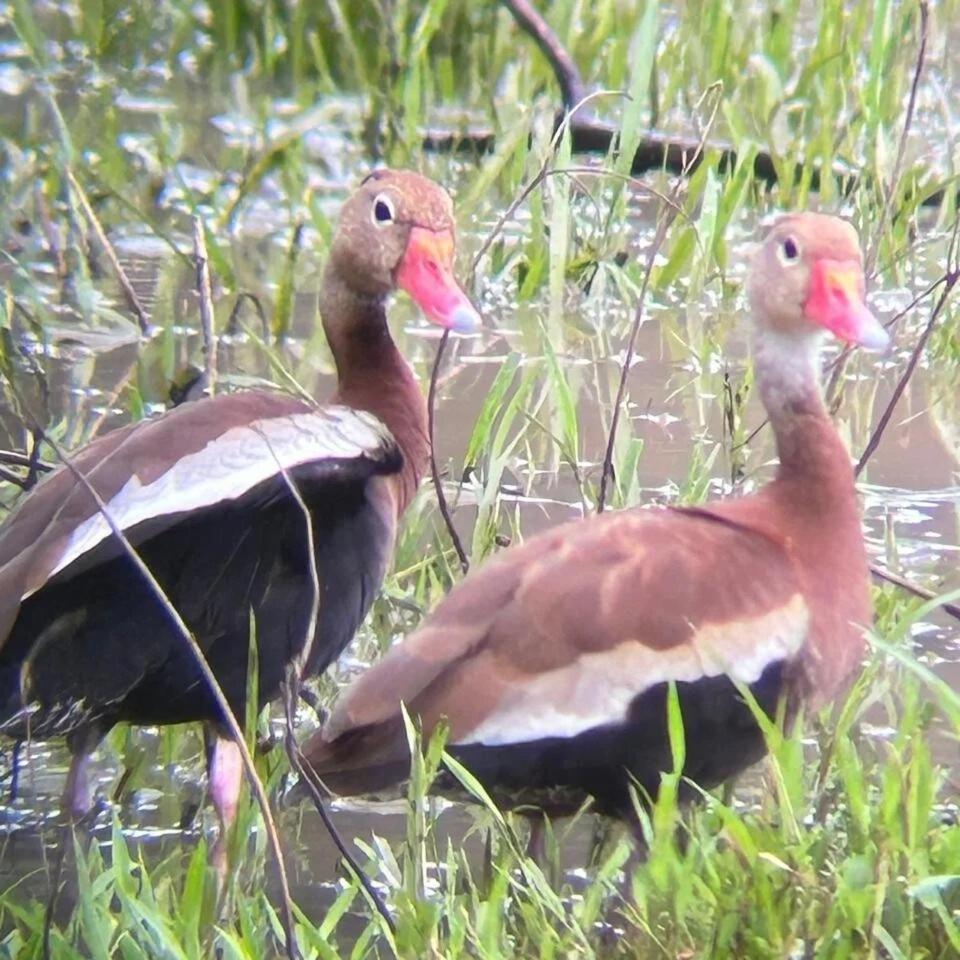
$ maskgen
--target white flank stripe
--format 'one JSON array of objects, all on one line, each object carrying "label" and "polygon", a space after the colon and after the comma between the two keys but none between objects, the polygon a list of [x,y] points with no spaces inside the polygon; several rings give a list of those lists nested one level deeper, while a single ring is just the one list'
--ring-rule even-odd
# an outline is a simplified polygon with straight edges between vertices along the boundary
[{"label": "white flank stripe", "polygon": [[586,654],[568,666],[541,675],[509,689],[494,712],[456,743],[495,745],[528,742],[551,737],[572,737],[594,728],[625,721],[631,702],[645,691],[665,681],[694,681],[726,674],[736,682],[748,685],[757,681],[768,664],[793,657],[799,652],[809,629],[809,613],[801,595],[795,594],[786,604],[757,617],[702,626],[686,644],[660,652],[632,639],[602,653]]},{"label": "white flank stripe", "polygon": [[[321,410],[259,420],[228,430],[197,451],[181,458],[153,482],[144,486],[135,473],[106,506],[117,525],[123,530],[162,515],[197,510],[228,500],[236,499],[257,485],[279,473],[278,463],[288,470],[308,462],[380,455],[390,435],[381,422],[372,415],[345,407],[330,406]],[[112,530],[99,511],[76,527],[50,577],[67,567],[108,537]]]}]

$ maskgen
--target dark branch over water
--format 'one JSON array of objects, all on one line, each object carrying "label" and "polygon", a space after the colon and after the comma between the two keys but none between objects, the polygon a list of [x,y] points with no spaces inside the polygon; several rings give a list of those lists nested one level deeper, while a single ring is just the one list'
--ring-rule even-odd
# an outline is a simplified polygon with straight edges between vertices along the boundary
[{"label": "dark branch over water", "polygon": [[[637,174],[660,170],[676,176],[691,176],[704,160],[718,157],[718,172],[722,175],[736,170],[739,156],[736,146],[726,141],[712,139],[704,143],[694,136],[673,135],[652,128],[640,141],[633,158],[630,172]],[[502,4],[513,16],[519,28],[531,38],[550,65],[559,86],[563,107],[554,118],[556,128],[576,104],[582,101],[587,91],[574,60],[549,25],[528,0],[502,0]],[[464,130],[434,128],[424,132],[423,147],[426,151],[449,153],[484,154],[494,152],[497,133],[491,128],[471,127]],[[579,112],[567,118],[573,153],[606,155],[618,138],[619,126]],[[770,152],[758,151],[752,161],[754,178],[769,187],[777,185],[781,178]],[[836,162],[831,173],[841,195],[847,195],[861,183],[861,172]],[[921,206],[940,207],[946,196],[946,188],[934,189],[922,199]],[[810,173],[809,188],[817,193],[820,189],[825,173],[818,165]],[[806,165],[797,162],[793,170],[794,183],[801,182],[809,172]]]},{"label": "dark branch over water", "polygon": [[[732,173],[736,168],[739,156],[737,149],[729,142],[717,140],[707,142],[698,156],[698,139],[651,130],[641,140],[633,158],[631,173],[637,174],[659,170],[672,175],[692,175],[704,160],[719,157],[717,168],[721,175]],[[472,127],[462,131],[436,128],[426,130],[422,146],[428,151],[473,154],[492,153],[496,145],[496,133],[490,128]],[[606,155],[618,135],[618,125],[594,119],[574,119],[570,124],[572,153]],[[776,186],[781,180],[771,154],[758,150],[752,161],[754,178],[769,187]],[[832,174],[841,195],[848,195],[860,184],[860,174],[837,163]],[[919,204],[925,207],[939,207],[947,196],[946,188],[940,187],[925,195]],[[815,166],[810,177],[810,189],[819,192],[823,177],[821,169]],[[794,182],[798,184],[805,175],[808,167],[798,162],[794,168]],[[558,114],[558,122],[564,115]]]}]

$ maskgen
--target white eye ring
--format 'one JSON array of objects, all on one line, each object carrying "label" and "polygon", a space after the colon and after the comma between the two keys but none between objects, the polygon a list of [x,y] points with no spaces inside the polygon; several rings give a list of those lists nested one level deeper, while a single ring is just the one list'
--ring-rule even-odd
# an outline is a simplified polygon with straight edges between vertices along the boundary
[{"label": "white eye ring", "polygon": [[789,235],[777,244],[777,255],[782,264],[789,267],[794,266],[800,261],[801,253],[800,247],[793,235]]},{"label": "white eye ring", "polygon": [[376,227],[381,228],[394,221],[395,217],[395,210],[394,205],[390,197],[385,193],[380,193],[374,199],[371,209],[371,219]]}]

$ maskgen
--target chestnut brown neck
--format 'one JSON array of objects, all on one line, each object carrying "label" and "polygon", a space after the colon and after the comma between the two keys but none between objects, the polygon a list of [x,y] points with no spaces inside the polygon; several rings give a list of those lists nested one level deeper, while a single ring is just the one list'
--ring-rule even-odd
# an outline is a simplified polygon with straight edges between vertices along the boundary
[{"label": "chestnut brown neck", "polygon": [[756,375],[760,392],[776,436],[779,464],[776,480],[760,493],[771,506],[776,532],[787,542],[798,563],[798,571],[812,616],[810,636],[797,679],[816,705],[841,691],[858,667],[864,648],[862,628],[870,624],[870,608],[868,563],[861,530],[860,513],[850,457],[824,406],[819,386],[820,338],[815,336],[804,342],[762,333],[755,344]]},{"label": "chestnut brown neck", "polygon": [[817,333],[806,336],[786,335],[765,330],[757,335],[754,348],[756,376],[761,397],[775,434],[779,464],[776,482],[797,488],[796,492],[802,492],[798,506],[807,506],[821,514],[833,513],[835,509],[857,513],[854,479],[849,456],[824,406],[819,383],[821,337]]},{"label": "chestnut brown neck", "polygon": [[328,264],[321,293],[320,308],[324,330],[336,364],[338,384],[333,401],[371,413],[384,423],[397,441],[404,458],[404,465],[399,476],[397,511],[401,514],[414,495],[430,458],[426,405],[423,395],[410,367],[397,348],[388,329],[383,300],[357,295],[342,279],[334,268]]}]

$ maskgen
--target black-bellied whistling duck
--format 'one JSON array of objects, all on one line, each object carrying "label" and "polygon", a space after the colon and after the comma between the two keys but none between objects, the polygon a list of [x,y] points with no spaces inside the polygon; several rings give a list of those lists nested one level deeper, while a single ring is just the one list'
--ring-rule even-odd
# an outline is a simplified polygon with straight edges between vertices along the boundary
[{"label": "black-bellied whistling duck", "polygon": [[[764,739],[738,688],[744,686],[770,715],[783,695],[791,713],[799,704],[822,705],[842,692],[858,669],[871,616],[867,567],[851,461],[823,406],[818,380],[821,339],[826,330],[851,343],[877,348],[887,344],[886,333],[864,304],[864,276],[856,233],[849,224],[826,215],[802,214],[780,218],[757,251],[750,269],[749,296],[755,323],[754,364],[761,397],[776,435],[780,463],[775,479],[755,495],[688,508],[634,509],[567,523],[503,553],[464,579],[415,633],[346,690],[325,727],[306,742],[304,753],[313,771],[333,794],[379,793],[407,775],[409,764],[401,702],[429,736],[443,717],[449,724],[448,750],[471,770],[502,805],[536,807],[556,815],[570,813],[591,796],[598,811],[630,818],[630,777],[653,797],[663,772],[673,770],[666,707],[670,681],[676,684],[686,737],[685,775],[706,788],[722,782],[763,756]],[[454,786],[448,774],[439,785]]]},{"label": "black-bellied whistling duck", "polygon": [[[454,227],[451,199],[438,185],[412,172],[377,170],[344,204],[324,275],[320,303],[322,321],[335,360],[338,384],[332,404],[319,407],[280,393],[261,391],[222,395],[181,406],[156,419],[127,426],[92,442],[72,457],[196,637],[238,719],[244,716],[251,611],[258,645],[260,706],[276,696],[288,665],[299,657],[304,675],[319,673],[343,650],[366,614],[390,562],[397,522],[417,488],[429,456],[425,399],[386,327],[385,299],[402,287],[439,326],[464,330],[477,326],[479,316],[453,277]],[[73,756],[64,799],[74,817],[84,813],[92,802],[83,768],[89,752],[115,723],[166,724],[200,720],[208,724],[208,767],[211,795],[223,828],[233,820],[241,778],[239,751],[222,726],[222,715],[181,637],[112,534],[88,489],[62,466],[26,495],[0,531],[0,721],[6,734],[42,738],[65,734]],[[320,594],[316,636],[308,651],[314,595],[306,521],[287,481],[294,483],[309,511]]]}]

